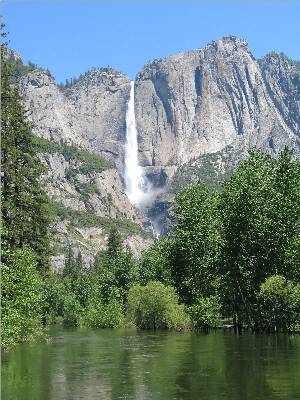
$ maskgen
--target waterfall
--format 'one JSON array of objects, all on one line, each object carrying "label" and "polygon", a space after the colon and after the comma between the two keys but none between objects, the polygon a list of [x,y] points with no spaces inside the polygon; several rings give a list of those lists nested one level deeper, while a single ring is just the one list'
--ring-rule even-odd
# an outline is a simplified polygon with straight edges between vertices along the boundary
[{"label": "waterfall", "polygon": [[[160,191],[153,188],[151,184],[143,172],[143,168],[139,165],[138,154],[138,148],[137,133],[134,104],[134,81],[131,81],[131,86],[129,102],[128,101],[126,116],[126,134],[125,157],[125,169],[124,173],[126,193],[131,203],[140,209],[144,209],[154,201],[155,197]],[[151,230],[154,238],[158,239],[160,235],[159,231],[156,228],[157,223],[150,217]]]},{"label": "waterfall", "polygon": [[147,199],[150,194],[150,185],[139,164],[138,155],[137,130],[136,127],[134,103],[134,81],[131,81],[131,85],[130,96],[127,108],[126,117],[126,135],[125,158],[125,174],[124,172],[126,193],[131,203],[138,207],[142,207],[147,201]]}]

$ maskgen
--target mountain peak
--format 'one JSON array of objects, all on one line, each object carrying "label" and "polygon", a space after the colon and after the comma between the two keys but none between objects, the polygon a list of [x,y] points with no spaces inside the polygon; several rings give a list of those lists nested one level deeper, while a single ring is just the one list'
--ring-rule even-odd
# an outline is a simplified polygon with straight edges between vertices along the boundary
[{"label": "mountain peak", "polygon": [[230,36],[225,36],[219,39],[215,40],[212,41],[208,43],[208,46],[212,45],[217,46],[233,45],[235,46],[248,47],[248,42],[247,40],[233,35],[228,35]]},{"label": "mountain peak", "polygon": [[212,49],[213,51],[214,52],[219,53],[231,56],[237,52],[245,52],[247,53],[253,58],[251,51],[249,47],[248,42],[247,40],[234,36],[226,36],[219,39],[209,42],[205,48],[203,50],[207,52],[208,51],[209,53]]},{"label": "mountain peak", "polygon": [[21,56],[14,50],[10,48],[5,46],[4,49],[4,56],[7,60],[17,62],[21,62]]}]

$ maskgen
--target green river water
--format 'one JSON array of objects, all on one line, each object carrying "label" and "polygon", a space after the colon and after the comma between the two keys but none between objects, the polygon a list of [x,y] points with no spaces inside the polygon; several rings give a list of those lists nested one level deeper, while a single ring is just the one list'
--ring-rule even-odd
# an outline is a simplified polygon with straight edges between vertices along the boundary
[{"label": "green river water", "polygon": [[300,399],[300,336],[274,336],[245,334],[239,335],[221,331],[205,334],[162,332],[153,333],[130,330],[104,330],[64,329],[56,327],[50,332],[53,338],[50,343],[27,344],[19,346],[11,351],[2,353],[2,400],[105,400],[109,399],[198,400],[281,400],[285,399],[294,400]]}]

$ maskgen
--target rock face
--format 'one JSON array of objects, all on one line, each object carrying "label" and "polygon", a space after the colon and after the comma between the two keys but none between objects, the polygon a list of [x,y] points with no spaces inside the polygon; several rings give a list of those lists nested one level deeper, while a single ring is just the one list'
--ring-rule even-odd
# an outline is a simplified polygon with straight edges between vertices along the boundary
[{"label": "rock face", "polygon": [[[200,178],[217,188],[217,182],[237,166],[239,160],[246,157],[250,148],[257,147],[276,154],[285,146],[292,148],[300,155],[300,64],[290,60],[282,54],[271,53],[260,60],[255,60],[245,41],[231,36],[209,43],[205,48],[181,53],[148,63],[137,76],[135,83],[135,109],[138,132],[139,158],[147,176],[157,190],[157,201],[145,211],[157,225],[165,225],[160,231],[167,232],[169,220],[167,216],[176,192],[186,185]],[[40,157],[49,168],[44,180],[48,193],[56,203],[57,218],[53,228],[57,248],[64,249],[69,246],[83,253],[85,265],[89,266],[98,250],[105,247],[108,229],[113,220],[118,223],[126,238],[126,242],[136,254],[152,241],[143,236],[143,230],[149,230],[149,220],[130,204],[124,190],[124,149],[126,130],[125,119],[130,90],[130,81],[128,77],[112,69],[96,69],[88,72],[69,87],[58,86],[48,72],[36,69],[21,78],[20,84],[36,136],[45,139],[52,150],[40,151]],[[56,252],[53,257],[53,268],[60,269],[64,262],[64,250]],[[93,168],[102,162],[98,157],[103,157],[112,163],[101,168]]]},{"label": "rock face", "polygon": [[51,75],[44,71],[39,69],[33,71],[22,77],[20,83],[26,106],[30,110],[29,119],[33,122],[34,132],[37,136],[56,142],[63,142],[72,145],[82,147],[89,148],[89,143],[81,132],[79,124],[76,118],[76,114],[75,110],[67,99],[63,92],[57,87]]},{"label": "rock face", "polygon": [[277,152],[286,145],[298,151],[300,142],[299,127],[299,68],[282,56],[268,56],[259,62],[254,59],[245,41],[234,37],[228,37],[211,43],[203,49],[185,52],[147,64],[137,76],[136,85],[136,118],[138,126],[140,146],[140,159],[144,166],[155,165],[167,166],[172,165],[180,166],[204,154],[217,152],[229,145],[247,150],[253,146]]},{"label": "rock face", "polygon": [[32,121],[34,133],[42,140],[40,152],[40,158],[47,167],[47,172],[43,177],[45,188],[53,203],[54,212],[57,216],[52,228],[52,246],[53,250],[52,265],[54,270],[60,270],[64,264],[66,250],[70,246],[76,256],[80,250],[83,257],[84,266],[88,268],[93,262],[95,254],[100,250],[105,248],[110,227],[115,221],[124,237],[126,245],[132,248],[133,253],[137,255],[152,242],[151,235],[144,232],[149,223],[138,210],[131,205],[125,193],[122,175],[125,135],[126,130],[125,117],[130,88],[130,81],[127,77],[111,69],[102,69],[89,71],[71,87],[59,87],[47,71],[36,69],[20,78],[20,85],[26,107],[29,111],[28,117]]},{"label": "rock face", "polygon": [[126,105],[129,97],[130,85],[129,78],[116,71],[109,69],[92,70],[87,73],[71,87],[58,87],[50,74],[42,70],[37,69],[24,76],[20,81],[26,104],[31,111],[30,118],[34,124],[34,131],[37,135],[47,139],[89,149],[99,154],[105,155],[116,163],[120,168],[123,161],[123,150],[125,138],[125,123]]},{"label": "rock face", "polygon": [[[148,223],[138,210],[131,205],[124,191],[123,184],[117,169],[108,167],[100,171],[92,171],[81,172],[83,162],[75,157],[70,159],[58,149],[55,153],[40,153],[41,160],[48,168],[46,174],[42,177],[46,191],[52,200],[54,213],[57,216],[51,229],[52,245],[53,250],[52,265],[54,270],[60,270],[64,263],[66,251],[70,246],[76,256],[81,251],[85,268],[89,268],[93,264],[94,258],[98,251],[105,249],[110,228],[115,222],[125,240],[125,244],[131,248],[134,254],[138,256],[144,248],[152,243],[150,234],[144,234]],[[137,241],[144,242],[144,246],[136,247]]]},{"label": "rock face", "polygon": [[129,99],[130,87],[130,81],[128,77],[111,69],[104,69],[102,70],[93,70],[88,73],[74,85],[64,91],[64,94],[68,101],[73,107],[76,116],[75,120],[79,126],[80,133],[87,139],[92,150],[99,154],[106,156],[115,161],[120,171],[123,164],[124,149],[126,126],[125,119],[127,104]]},{"label": "rock face", "polygon": [[286,56],[282,54],[271,53],[258,61],[261,68],[263,78],[269,95],[286,125],[290,128],[295,135],[300,136],[300,63],[288,60]]}]

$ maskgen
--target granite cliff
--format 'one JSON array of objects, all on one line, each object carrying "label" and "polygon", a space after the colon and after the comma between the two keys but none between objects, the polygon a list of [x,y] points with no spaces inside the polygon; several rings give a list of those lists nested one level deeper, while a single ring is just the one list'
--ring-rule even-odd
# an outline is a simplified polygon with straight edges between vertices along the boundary
[{"label": "granite cliff", "polygon": [[156,166],[182,165],[203,154],[218,152],[229,145],[247,150],[252,147],[269,148],[275,153],[285,145],[299,150],[299,106],[300,89],[299,84],[299,65],[290,61],[284,55],[271,54],[259,61],[255,60],[248,47],[246,41],[233,37],[228,37],[211,43],[203,49],[181,53],[147,64],[138,75],[136,81],[136,115],[140,137],[140,152],[142,162],[145,166],[149,165]]},{"label": "granite cliff", "polygon": [[124,191],[124,149],[126,130],[125,118],[130,89],[130,81],[128,77],[112,69],[95,69],[88,72],[73,84],[67,87],[57,85],[48,72],[37,68],[22,76],[19,82],[35,133],[40,139],[40,156],[48,168],[44,180],[47,190],[54,202],[57,216],[53,229],[57,238],[55,246],[57,250],[53,258],[54,267],[60,268],[63,262],[66,245],[84,253],[84,259],[87,266],[91,263],[96,252],[104,247],[109,225],[116,220],[126,238],[126,242],[137,254],[151,242],[148,216],[159,225],[167,222],[166,216],[174,198],[174,194],[184,186],[201,178],[210,185],[217,186],[219,181],[231,171],[253,146],[272,152],[275,156],[285,145],[295,150],[296,155],[300,154],[300,65],[281,54],[271,53],[258,61],[253,57],[246,41],[233,37],[227,37],[210,43],[204,48],[185,52],[148,63],[138,74],[135,81],[135,113],[138,131],[139,160],[148,178],[154,186],[162,189],[155,202],[145,210],[138,210],[131,205]]}]

